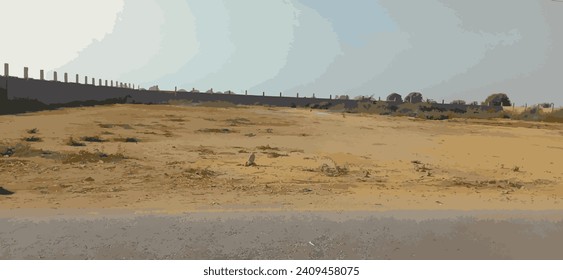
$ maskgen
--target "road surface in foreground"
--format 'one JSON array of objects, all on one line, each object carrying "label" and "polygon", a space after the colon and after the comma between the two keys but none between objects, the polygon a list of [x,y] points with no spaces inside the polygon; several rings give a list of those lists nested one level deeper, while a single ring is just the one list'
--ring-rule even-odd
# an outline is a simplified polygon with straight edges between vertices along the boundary
[{"label": "road surface in foreground", "polygon": [[563,211],[399,211],[377,212],[214,212],[167,215],[154,214],[74,212],[70,213],[44,212],[40,213],[21,210],[7,210],[0,213],[0,259],[563,259]]}]

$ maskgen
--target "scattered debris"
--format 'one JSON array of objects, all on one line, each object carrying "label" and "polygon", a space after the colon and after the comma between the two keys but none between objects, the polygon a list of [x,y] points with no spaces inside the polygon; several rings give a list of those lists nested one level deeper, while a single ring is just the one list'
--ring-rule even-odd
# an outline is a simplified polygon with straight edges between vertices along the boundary
[{"label": "scattered debris", "polygon": [[83,181],[89,182],[93,182],[96,180],[94,178],[90,177],[87,178]]},{"label": "scattered debris", "polygon": [[249,134],[245,134],[244,136],[249,137],[254,137],[257,135],[253,133],[247,133]]},{"label": "scattered debris", "polygon": [[265,130],[267,131],[265,132],[269,133],[273,133],[273,129],[269,128]]},{"label": "scattered debris", "polygon": [[311,242],[311,241],[307,242],[312,246],[314,246],[316,245]]},{"label": "scattered debris", "polygon": [[15,152],[15,148],[11,147],[9,147],[5,149],[5,151],[0,152],[0,156],[1,155],[4,157],[9,157],[13,156]]},{"label": "scattered debris", "polygon": [[437,204],[441,205],[445,204],[443,202],[439,201],[435,201]]},{"label": "scattered debris", "polygon": [[26,131],[28,132],[26,133],[31,134],[37,134],[39,130],[36,128],[34,128]]},{"label": "scattered debris", "polygon": [[305,188],[301,190],[306,193],[313,192],[313,190],[309,188]]}]

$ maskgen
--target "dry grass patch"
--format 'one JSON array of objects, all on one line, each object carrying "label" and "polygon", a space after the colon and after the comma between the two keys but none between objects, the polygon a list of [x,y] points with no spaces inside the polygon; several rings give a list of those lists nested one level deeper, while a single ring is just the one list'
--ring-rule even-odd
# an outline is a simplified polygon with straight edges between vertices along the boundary
[{"label": "dry grass patch", "polygon": [[32,136],[28,137],[24,137],[23,140],[27,142],[42,142],[42,139],[39,137],[35,136]]},{"label": "dry grass patch", "polygon": [[141,140],[137,138],[133,137],[127,137],[123,138],[117,138],[113,139],[115,143],[116,142],[120,142],[131,143],[136,143],[141,142]]},{"label": "dry grass patch", "polygon": [[199,179],[197,180],[209,179],[213,178],[217,176],[217,173],[207,168],[203,169],[199,168],[188,168],[182,172],[182,175],[187,178],[192,179]]},{"label": "dry grass patch", "polygon": [[108,129],[116,127],[120,127],[124,129],[134,129],[131,125],[127,124],[99,124],[99,127],[103,128]]},{"label": "dry grass patch", "polygon": [[279,151],[280,149],[276,147],[270,147],[269,144],[265,146],[257,146],[256,149],[264,151],[269,150],[275,151]]},{"label": "dry grass patch", "polygon": [[286,157],[290,155],[286,154],[282,154],[275,152],[264,152],[264,154],[266,154],[269,158],[273,158]]},{"label": "dry grass patch", "polygon": [[115,154],[109,154],[98,152],[93,153],[88,151],[81,151],[76,154],[68,154],[63,157],[62,161],[64,164],[81,163],[94,163],[102,161],[103,163],[118,162],[127,158],[124,155],[119,153]]},{"label": "dry grass patch", "polygon": [[81,140],[86,142],[90,142],[99,143],[105,142],[107,141],[98,136],[83,136],[85,137],[81,137]]},{"label": "dry grass patch", "polygon": [[231,119],[227,119],[226,122],[228,122],[230,126],[250,125],[252,125],[252,122],[249,120],[245,118],[235,118]]},{"label": "dry grass patch", "polygon": [[222,133],[226,134],[231,133],[236,133],[237,131],[226,128],[219,129],[217,128],[207,128],[203,129],[197,130],[197,132],[204,133]]},{"label": "dry grass patch", "polygon": [[73,137],[71,137],[67,140],[66,145],[76,147],[81,147],[86,146],[86,144],[75,140]]}]

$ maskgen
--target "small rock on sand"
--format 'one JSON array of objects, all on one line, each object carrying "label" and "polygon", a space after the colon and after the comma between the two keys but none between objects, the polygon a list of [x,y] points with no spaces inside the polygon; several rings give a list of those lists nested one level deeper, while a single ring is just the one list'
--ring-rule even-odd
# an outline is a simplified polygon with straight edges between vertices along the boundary
[{"label": "small rock on sand", "polygon": [[254,166],[256,165],[255,160],[255,153],[252,153],[249,158],[245,165],[245,166],[249,167],[247,166]]}]

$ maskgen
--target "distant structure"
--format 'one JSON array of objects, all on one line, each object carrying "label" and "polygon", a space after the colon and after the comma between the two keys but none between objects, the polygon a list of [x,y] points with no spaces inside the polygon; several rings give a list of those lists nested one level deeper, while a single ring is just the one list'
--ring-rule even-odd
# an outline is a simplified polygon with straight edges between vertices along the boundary
[{"label": "distant structure", "polygon": [[452,104],[457,105],[466,105],[466,102],[463,100],[454,100],[450,103]]},{"label": "distant structure", "polygon": [[403,101],[402,96],[400,94],[396,93],[393,93],[389,95],[386,100],[390,102],[400,102],[402,103]]},{"label": "distant structure", "polygon": [[153,86],[148,89],[151,91],[159,91],[159,86],[157,85]]},{"label": "distant structure", "polygon": [[410,94],[406,96],[404,101],[407,103],[419,103],[423,102],[423,97],[421,93],[419,92],[411,92]]}]

